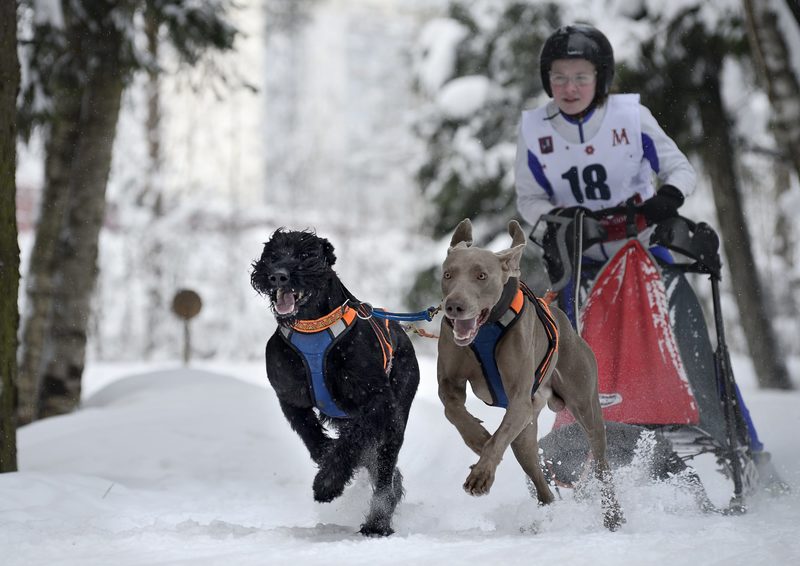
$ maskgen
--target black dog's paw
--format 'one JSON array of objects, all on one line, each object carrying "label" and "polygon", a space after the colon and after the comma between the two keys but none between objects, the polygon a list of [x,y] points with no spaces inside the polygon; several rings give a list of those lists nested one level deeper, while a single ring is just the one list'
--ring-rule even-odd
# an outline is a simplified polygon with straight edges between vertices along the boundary
[{"label": "black dog's paw", "polygon": [[338,473],[330,468],[323,467],[317,473],[313,483],[313,490],[315,502],[327,503],[340,496],[343,492],[351,477],[350,475]]},{"label": "black dog's paw", "polygon": [[366,523],[361,526],[359,533],[367,537],[386,537],[394,534],[394,530],[391,527],[388,522],[379,521],[381,522],[370,523]]}]

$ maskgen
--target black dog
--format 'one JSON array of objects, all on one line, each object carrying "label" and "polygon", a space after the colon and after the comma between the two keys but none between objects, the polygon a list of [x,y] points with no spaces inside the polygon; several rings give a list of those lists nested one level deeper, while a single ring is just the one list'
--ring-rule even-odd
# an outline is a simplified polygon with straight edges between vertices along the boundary
[{"label": "black dog", "polygon": [[[336,259],[331,243],[309,231],[287,231],[279,228],[265,244],[261,257],[252,265],[251,282],[254,289],[271,300],[271,306],[279,327],[266,345],[266,365],[268,378],[276,393],[285,417],[304,442],[319,469],[313,484],[314,499],[320,502],[329,502],[342,494],[359,465],[367,468],[373,488],[373,495],[368,515],[360,530],[363,535],[392,535],[391,518],[403,494],[402,477],[396,466],[410,409],[419,381],[419,368],[411,341],[397,322],[376,321],[346,290],[332,267]],[[339,437],[335,440],[326,434],[326,426],[336,429]]]}]

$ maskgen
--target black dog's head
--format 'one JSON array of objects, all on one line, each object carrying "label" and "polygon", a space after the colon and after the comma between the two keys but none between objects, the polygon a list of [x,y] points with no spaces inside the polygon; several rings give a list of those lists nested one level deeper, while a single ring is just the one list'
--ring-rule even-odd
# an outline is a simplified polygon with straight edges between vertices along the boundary
[{"label": "black dog's head", "polygon": [[313,231],[288,231],[282,228],[275,231],[265,244],[260,259],[252,263],[251,284],[255,290],[271,300],[271,307],[277,319],[282,322],[297,317],[299,311],[305,304],[322,302],[330,287],[331,279],[336,277],[332,267],[336,260],[333,245],[327,240],[317,236]]}]

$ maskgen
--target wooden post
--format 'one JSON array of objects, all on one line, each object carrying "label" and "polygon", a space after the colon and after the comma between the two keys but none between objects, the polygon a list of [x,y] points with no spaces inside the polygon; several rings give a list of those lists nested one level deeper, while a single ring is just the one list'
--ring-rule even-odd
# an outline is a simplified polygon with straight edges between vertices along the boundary
[{"label": "wooden post", "polygon": [[202,302],[200,297],[195,291],[187,289],[182,289],[175,294],[172,305],[172,309],[175,314],[184,321],[184,337],[183,358],[184,366],[189,364],[191,348],[189,321],[199,313],[202,307]]}]

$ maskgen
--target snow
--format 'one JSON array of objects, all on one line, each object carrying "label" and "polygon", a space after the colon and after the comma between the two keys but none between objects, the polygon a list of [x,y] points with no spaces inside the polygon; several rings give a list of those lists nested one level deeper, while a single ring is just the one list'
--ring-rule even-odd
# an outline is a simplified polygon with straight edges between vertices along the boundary
[{"label": "snow", "polygon": [[64,18],[61,3],[56,0],[34,0],[32,4],[33,8],[35,23],[39,25],[50,25],[56,28],[63,28],[64,24]]},{"label": "snow", "polygon": [[490,80],[486,77],[481,75],[470,75],[449,81],[437,95],[437,103],[444,115],[451,119],[467,119],[483,107],[488,97],[492,85]]},{"label": "snow", "polygon": [[417,74],[420,78],[421,86],[426,93],[433,94],[450,79],[454,71],[455,61],[455,49],[460,41],[467,35],[468,30],[454,20],[447,18],[435,18],[426,23],[417,41],[419,53],[419,57]]},{"label": "snow", "polygon": [[[749,499],[749,512],[740,518],[700,514],[689,496],[676,485],[648,483],[637,463],[616,473],[616,487],[628,521],[616,534],[603,529],[598,500],[574,500],[570,490],[561,489],[562,499],[542,509],[529,497],[521,471],[509,452],[501,465],[491,494],[475,499],[462,492],[461,485],[475,459],[445,418],[436,394],[434,356],[422,353],[422,384],[413,406],[400,462],[407,492],[394,519],[395,535],[385,539],[366,539],[356,533],[368,505],[370,487],[362,472],[340,498],[327,505],[312,502],[311,485],[315,470],[300,440],[284,421],[261,364],[216,361],[202,366],[98,364],[87,367],[83,407],[70,415],[43,420],[19,429],[19,472],[0,475],[0,555],[4,566],[56,564],[63,566],[196,565],[333,564],[465,564],[484,560],[502,564],[560,563],[615,566],[682,563],[771,566],[795,563],[800,547],[796,531],[800,516],[800,450],[793,433],[800,424],[800,394],[759,391],[745,358],[734,360],[735,369],[752,414],[779,470],[795,491],[780,497],[761,493]],[[722,506],[730,494],[730,484],[707,463],[699,468],[712,500]],[[503,413],[470,398],[467,406],[493,430]],[[550,412],[540,417],[540,429],[548,431],[554,416]]]}]

